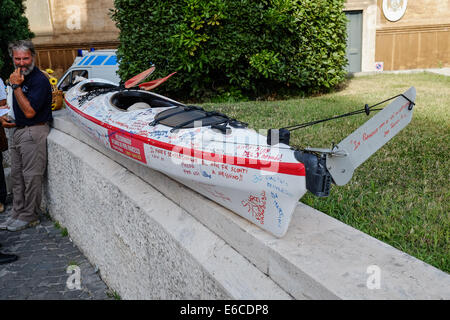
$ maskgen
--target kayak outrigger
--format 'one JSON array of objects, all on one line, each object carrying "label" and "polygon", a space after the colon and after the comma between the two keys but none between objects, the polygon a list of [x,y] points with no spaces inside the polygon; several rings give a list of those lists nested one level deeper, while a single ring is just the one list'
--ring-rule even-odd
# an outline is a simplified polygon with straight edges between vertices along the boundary
[{"label": "kayak outrigger", "polygon": [[[351,179],[354,170],[410,122],[416,93],[414,87],[399,95],[387,100],[394,100],[350,135],[331,149],[310,148],[298,150],[289,145],[289,132],[312,123],[280,129],[270,129],[267,137],[249,128],[246,124],[221,113],[204,111],[201,107],[187,105],[147,90],[158,85],[172,76],[135,86],[149,74],[144,72],[141,77],[134,78],[124,87],[103,79],[91,79],[80,82],[65,94],[65,103],[73,121],[100,144],[144,165],[163,173],[227,208],[276,236],[281,237],[286,233],[294,210],[299,200],[308,190],[318,196],[328,196],[332,182],[338,185],[344,185]],[[361,111],[369,114],[373,109],[367,106]]]}]

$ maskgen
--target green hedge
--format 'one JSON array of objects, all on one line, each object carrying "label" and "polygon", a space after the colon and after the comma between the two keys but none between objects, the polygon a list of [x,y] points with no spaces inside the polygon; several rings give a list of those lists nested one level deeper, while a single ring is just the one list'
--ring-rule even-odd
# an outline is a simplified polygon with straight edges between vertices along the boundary
[{"label": "green hedge", "polygon": [[0,77],[4,80],[8,79],[13,69],[12,59],[9,56],[8,50],[8,45],[10,41],[29,39],[35,36],[28,28],[28,19],[24,16],[25,8],[23,4],[24,1],[18,0],[0,0]]},{"label": "green hedge", "polygon": [[158,67],[155,76],[163,76],[175,71],[179,72],[157,90],[178,98],[208,98],[226,93],[256,97],[287,89],[311,92],[327,91],[335,87],[345,79],[346,20],[343,8],[345,0],[277,0],[265,1],[239,0],[182,0],[178,1],[128,0],[115,0],[115,8],[111,15],[120,31],[120,44],[118,54],[120,61],[120,77],[125,80],[154,64]]}]

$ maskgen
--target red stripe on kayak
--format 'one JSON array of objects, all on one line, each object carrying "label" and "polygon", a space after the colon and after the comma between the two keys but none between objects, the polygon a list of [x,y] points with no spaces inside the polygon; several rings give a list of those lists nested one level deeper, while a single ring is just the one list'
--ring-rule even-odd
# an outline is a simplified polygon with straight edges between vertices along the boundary
[{"label": "red stripe on kayak", "polygon": [[90,121],[102,127],[125,134],[131,137],[131,138],[140,140],[152,146],[183,155],[201,159],[207,161],[216,162],[254,169],[280,173],[285,174],[299,176],[305,176],[305,168],[303,163],[290,163],[270,161],[263,161],[254,159],[231,156],[216,154],[208,152],[180,146],[141,136],[131,133],[127,131],[103,122],[83,112],[72,105],[65,99],[64,99],[67,105],[74,111]]}]

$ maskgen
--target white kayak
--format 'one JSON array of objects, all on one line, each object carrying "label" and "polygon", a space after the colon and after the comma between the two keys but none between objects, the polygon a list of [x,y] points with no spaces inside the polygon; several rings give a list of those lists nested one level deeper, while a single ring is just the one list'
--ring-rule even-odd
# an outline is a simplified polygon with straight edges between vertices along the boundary
[{"label": "white kayak", "polygon": [[[223,114],[205,111],[198,107],[188,106],[158,94],[142,90],[118,88],[114,83],[100,79],[88,79],[77,84],[65,94],[65,103],[72,120],[94,139],[106,147],[148,167],[157,170],[182,183],[276,236],[281,237],[286,233],[294,210],[300,198],[309,190],[319,196],[327,196],[332,177],[325,167],[326,158],[341,157],[353,157],[351,152],[329,150],[318,154],[317,150],[306,152],[296,150],[284,143],[275,143],[268,141],[267,137],[249,128],[244,124]],[[402,128],[407,125],[402,123],[398,128]],[[308,170],[308,189],[306,183]],[[345,167],[349,164],[338,164]],[[415,89],[412,94],[415,98]]]}]

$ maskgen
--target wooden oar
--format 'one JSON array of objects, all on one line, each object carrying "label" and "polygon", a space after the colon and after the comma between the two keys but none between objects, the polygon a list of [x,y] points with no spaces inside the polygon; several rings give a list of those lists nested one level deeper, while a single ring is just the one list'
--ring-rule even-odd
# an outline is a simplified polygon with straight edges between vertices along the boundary
[{"label": "wooden oar", "polygon": [[152,66],[152,67],[131,78],[125,82],[125,88],[128,88],[126,89],[133,87],[137,85],[150,75],[155,70],[155,66]]},{"label": "wooden oar", "polygon": [[153,89],[157,87],[168,79],[177,72],[174,72],[163,78],[156,79],[151,81],[140,84],[139,83],[139,88],[143,89],[148,91]]}]

